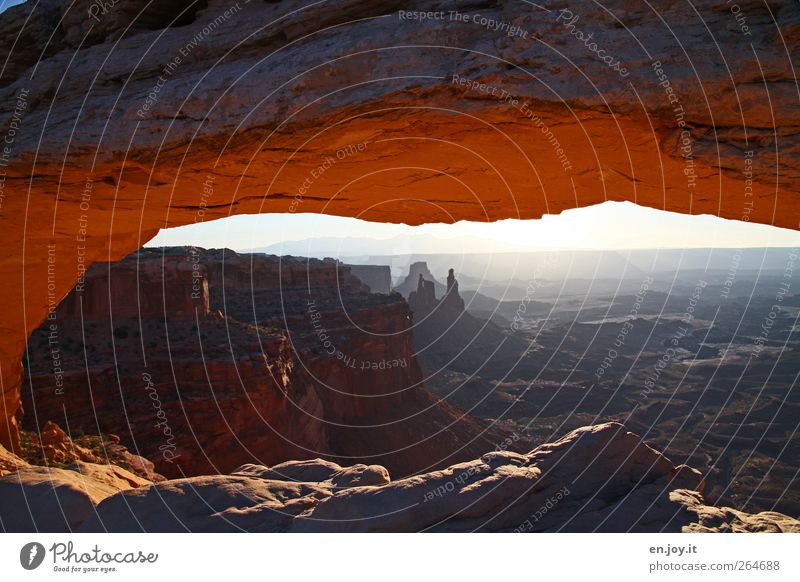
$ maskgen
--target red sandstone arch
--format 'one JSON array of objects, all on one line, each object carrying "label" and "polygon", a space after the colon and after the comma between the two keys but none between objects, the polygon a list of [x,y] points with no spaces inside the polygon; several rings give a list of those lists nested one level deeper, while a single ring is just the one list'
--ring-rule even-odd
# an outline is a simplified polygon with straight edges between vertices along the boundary
[{"label": "red sandstone arch", "polygon": [[[66,296],[89,261],[117,260],[145,243],[160,229],[244,212],[324,212],[373,220],[412,223],[466,219],[533,218],[607,200],[627,200],[656,208],[799,228],[800,92],[793,67],[800,57],[800,10],[794,2],[750,8],[751,35],[745,35],[723,2],[695,2],[698,11],[666,1],[587,3],[573,9],[579,20],[525,3],[459,0],[455,4],[468,21],[400,16],[397,10],[448,11],[453,3],[348,0],[331,7],[295,2],[238,4],[211,0],[191,24],[171,28],[177,4],[125,0],[87,33],[88,0],[71,3],[15,7],[0,16],[0,37],[7,39],[0,81],[0,124],[9,150],[3,159],[4,182],[0,204],[0,306],[0,376],[2,380],[1,444],[16,449],[23,350],[29,333],[45,319],[49,306]],[[606,65],[574,32],[582,29],[624,64],[626,76]],[[508,25],[496,32],[482,19]],[[148,16],[148,26],[138,26],[140,10]],[[147,99],[165,76],[155,99]]]}]

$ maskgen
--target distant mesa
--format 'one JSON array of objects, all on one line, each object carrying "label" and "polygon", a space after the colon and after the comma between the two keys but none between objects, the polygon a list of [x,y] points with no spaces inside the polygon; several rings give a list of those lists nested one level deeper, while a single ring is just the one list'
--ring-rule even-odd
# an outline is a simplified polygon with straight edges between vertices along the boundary
[{"label": "distant mesa", "polygon": [[391,268],[387,265],[358,265],[348,264],[343,266],[348,268],[350,273],[357,278],[368,287],[371,293],[390,294],[392,291],[392,285]]},{"label": "distant mesa", "polygon": [[427,262],[423,261],[418,261],[411,264],[409,268],[409,273],[405,280],[394,288],[395,291],[401,293],[404,297],[409,298],[412,292],[418,289],[420,275],[425,280],[432,283],[434,288],[435,294],[439,296],[444,295],[446,291],[446,286],[434,278],[428,267]]},{"label": "distant mesa", "polygon": [[[420,269],[417,280],[417,289],[409,294],[408,302],[413,313],[418,316],[425,315],[438,308],[451,312],[451,316],[455,319],[464,311],[464,300],[459,296],[458,283],[454,275],[454,271],[451,267],[448,272],[447,283],[442,299],[437,301],[435,281],[426,279]],[[423,266],[426,271],[428,266],[424,262],[413,264]]]},{"label": "distant mesa", "polygon": [[459,284],[451,267],[448,272],[446,286],[439,284],[441,291],[441,299],[437,299],[439,292],[437,285],[425,262],[416,262],[411,265],[408,277],[396,291],[407,284],[412,277],[416,275],[416,289],[410,292],[407,300],[413,316],[413,336],[418,359],[426,378],[433,380],[438,370],[445,368],[472,375],[480,368],[493,369],[498,366],[509,366],[508,362],[517,362],[527,346],[524,342],[493,322],[475,316],[465,309],[465,303],[459,292]]}]

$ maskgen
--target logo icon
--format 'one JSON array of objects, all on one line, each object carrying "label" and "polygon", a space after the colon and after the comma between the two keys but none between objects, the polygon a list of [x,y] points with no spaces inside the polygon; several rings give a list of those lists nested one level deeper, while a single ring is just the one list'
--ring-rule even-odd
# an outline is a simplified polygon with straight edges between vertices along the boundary
[{"label": "logo icon", "polygon": [[20,552],[20,562],[23,568],[27,570],[33,570],[40,566],[44,559],[46,552],[44,546],[37,542],[30,542],[23,546]]}]

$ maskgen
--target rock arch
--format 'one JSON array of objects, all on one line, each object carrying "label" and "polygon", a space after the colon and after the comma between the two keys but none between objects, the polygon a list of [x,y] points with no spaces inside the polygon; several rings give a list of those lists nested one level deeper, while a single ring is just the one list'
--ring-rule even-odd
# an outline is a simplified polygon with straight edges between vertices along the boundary
[{"label": "rock arch", "polygon": [[[152,13],[143,0],[119,0],[86,31],[91,2],[53,0],[13,7],[1,15],[0,113],[2,189],[0,193],[0,306],[1,444],[16,449],[23,353],[27,336],[78,281],[83,268],[93,261],[119,259],[142,245],[160,229],[245,212],[322,212],[404,223],[535,217],[608,200],[628,200],[656,208],[799,228],[800,92],[793,68],[800,58],[800,7],[790,0],[747,6],[747,32],[725,4],[709,0],[683,6],[668,1],[588,3],[567,9],[557,2],[527,3],[486,0],[308,3],[211,0],[187,18],[166,1],[163,13]],[[614,56],[620,66],[611,67],[600,53]],[[136,25],[143,9],[147,26]]]}]

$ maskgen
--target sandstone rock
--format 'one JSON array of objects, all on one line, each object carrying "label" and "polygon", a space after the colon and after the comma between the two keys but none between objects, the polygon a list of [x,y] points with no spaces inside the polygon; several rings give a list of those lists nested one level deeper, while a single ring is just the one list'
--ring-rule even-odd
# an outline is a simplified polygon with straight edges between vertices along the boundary
[{"label": "sandstone rock", "polygon": [[443,295],[446,291],[446,286],[438,281],[430,271],[425,261],[418,261],[410,264],[408,274],[404,280],[394,288],[394,291],[399,293],[408,298],[412,292],[420,290],[420,279],[433,283],[433,293],[434,297]]},{"label": "sandstone rock", "polygon": [[156,482],[164,480],[164,476],[156,472],[154,463],[142,456],[130,453],[127,449],[121,452],[122,460],[131,470],[136,476],[140,476],[146,480]]},{"label": "sandstone rock", "polygon": [[327,488],[311,484],[269,480],[255,477],[237,476],[206,476],[162,482],[146,488],[131,490],[108,499],[99,505],[95,514],[82,525],[80,532],[123,531],[169,532],[176,531],[231,532],[243,530],[257,532],[282,531],[286,529],[293,516],[305,510],[330,494]]},{"label": "sandstone rock", "polygon": [[29,466],[0,478],[0,528],[7,532],[74,532],[94,511],[96,505],[104,499],[120,491],[143,486],[149,483],[118,467],[85,463],[79,463],[68,469]]},{"label": "sandstone rock", "polygon": [[[245,212],[323,212],[398,223],[538,217],[615,198],[672,211],[701,213],[795,228],[800,208],[800,111],[792,62],[797,62],[800,6],[789,0],[748,7],[752,47],[725,3],[621,2],[611,10],[588,4],[570,9],[551,2],[546,12],[527,3],[421,0],[406,3],[345,0],[335,9],[299,1],[239,3],[209,0],[206,8],[175,20],[180,2],[123,1],[88,32],[87,2],[46,1],[15,6],[0,15],[0,31],[9,41],[0,86],[0,127],[16,129],[2,176],[2,215],[26,220],[5,220],[0,233],[0,275],[4,281],[25,281],[1,291],[0,354],[3,392],[0,442],[16,453],[19,446],[21,356],[27,336],[71,289],[90,262],[122,259],[161,229]],[[398,10],[451,10],[516,27],[521,34],[510,36],[471,21],[404,19]],[[571,33],[561,18],[574,9],[578,28],[619,59],[625,72],[610,68]],[[297,199],[298,189],[328,157],[338,162]],[[483,85],[512,97],[510,101],[472,87]],[[48,282],[48,265],[58,264],[58,277]],[[166,74],[169,90],[152,96]]]},{"label": "sandstone rock", "polygon": [[330,481],[333,486],[340,489],[355,487],[375,486],[374,487],[386,485],[391,481],[388,471],[384,467],[377,465],[368,465],[360,464],[344,468],[331,476]]},{"label": "sandstone rock", "polygon": [[[236,475],[196,477],[160,483],[146,488],[121,492],[103,501],[80,531],[295,531],[299,532],[528,531],[618,532],[745,531],[798,531],[799,521],[773,511],[752,515],[730,509],[706,506],[700,492],[681,488],[688,485],[700,486],[700,473],[683,466],[677,467],[618,424],[610,423],[577,430],[526,455],[502,450],[438,471],[390,482],[381,467],[352,466],[343,468],[318,460],[282,464],[280,473],[303,479],[326,478],[324,482],[314,483],[275,479],[276,470],[250,464],[239,468]],[[344,477],[348,476],[348,487],[340,490]],[[371,481],[384,474],[386,482]]]},{"label": "sandstone rock", "polygon": [[[25,407],[37,413],[24,419],[26,429],[37,431],[36,419],[70,418],[68,430],[117,434],[123,446],[149,460],[133,458],[124,450],[104,462],[121,463],[154,482],[160,473],[172,477],[230,472],[246,462],[272,464],[321,457],[386,466],[394,475],[405,476],[478,456],[503,440],[503,433],[440,401],[424,388],[416,357],[408,305],[400,296],[371,294],[366,286],[337,261],[241,254],[228,250],[179,247],[141,250],[120,262],[95,265],[42,326],[31,336],[27,369],[32,390],[26,391]],[[63,371],[60,388],[52,372],[51,321],[57,321],[59,365]],[[92,449],[101,456],[120,445],[99,444]],[[306,479],[313,482],[329,479],[314,476]]]},{"label": "sandstone rock", "polygon": [[258,477],[264,479],[280,481],[311,482],[321,482],[328,481],[342,469],[338,464],[320,459],[313,459],[304,461],[288,461],[269,468],[262,465],[247,464],[236,469],[232,474]]},{"label": "sandstone rock", "polygon": [[21,468],[29,466],[26,461],[10,452],[0,445],[0,477],[12,472],[16,471]]},{"label": "sandstone rock", "polygon": [[316,483],[328,485],[340,489],[361,486],[380,486],[390,483],[389,472],[383,466],[359,464],[343,468],[337,464],[320,459],[314,459],[306,461],[289,461],[270,468],[260,465],[247,464],[235,470],[231,475],[257,477],[268,480]]},{"label": "sandstone rock", "polygon": [[96,455],[89,450],[73,442],[64,430],[55,423],[48,420],[42,428],[37,440],[35,436],[31,444],[35,450],[34,454],[43,458],[45,464],[54,464],[61,465],[77,461],[95,462],[99,461]]},{"label": "sandstone rock", "polygon": [[87,479],[109,486],[118,491],[143,487],[151,484],[152,482],[120,467],[113,465],[104,465],[93,463],[88,463],[79,461],[65,467],[65,470],[69,470],[78,473]]},{"label": "sandstone rock", "polygon": [[775,533],[800,533],[800,521],[778,512],[760,512],[753,515],[727,507],[716,507],[705,505],[702,498],[697,492],[680,489],[670,493],[670,499],[683,504],[687,512],[696,515],[692,522],[682,528],[684,532],[724,532]]}]

